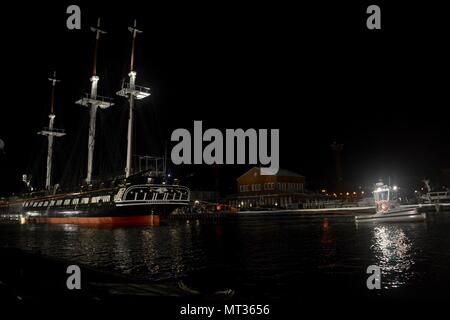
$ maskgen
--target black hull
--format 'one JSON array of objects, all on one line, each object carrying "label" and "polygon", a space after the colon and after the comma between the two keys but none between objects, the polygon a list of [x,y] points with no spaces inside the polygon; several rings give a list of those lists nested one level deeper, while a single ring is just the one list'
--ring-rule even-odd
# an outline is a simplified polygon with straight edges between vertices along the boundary
[{"label": "black hull", "polygon": [[101,205],[97,205],[75,206],[61,209],[31,210],[23,209],[23,214],[32,217],[46,217],[50,218],[73,217],[122,217],[131,216],[154,215],[167,216],[181,205],[177,204],[155,204],[117,206],[114,204],[103,204]]},{"label": "black hull", "polygon": [[159,216],[166,216],[178,208],[189,205],[189,189],[178,186],[154,185],[133,185],[116,189],[100,190],[82,193],[63,194],[29,199],[16,200],[0,207],[0,214],[3,218],[12,217],[25,223],[48,223],[113,224],[145,224],[159,221]]}]

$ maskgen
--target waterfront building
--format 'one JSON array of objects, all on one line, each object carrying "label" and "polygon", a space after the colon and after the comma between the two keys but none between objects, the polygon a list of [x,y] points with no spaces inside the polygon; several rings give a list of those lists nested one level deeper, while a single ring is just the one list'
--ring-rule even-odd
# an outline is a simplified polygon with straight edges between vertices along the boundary
[{"label": "waterfront building", "polygon": [[261,169],[257,167],[253,167],[237,179],[237,194],[230,198],[229,203],[234,206],[242,208],[269,207],[279,207],[284,208],[296,206],[304,201],[305,197],[305,177],[299,174],[281,168],[276,175],[261,175]]}]

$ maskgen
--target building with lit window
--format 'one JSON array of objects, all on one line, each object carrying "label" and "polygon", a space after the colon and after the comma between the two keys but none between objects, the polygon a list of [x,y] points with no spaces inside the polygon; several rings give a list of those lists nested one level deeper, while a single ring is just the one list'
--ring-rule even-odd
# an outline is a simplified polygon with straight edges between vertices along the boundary
[{"label": "building with lit window", "polygon": [[276,175],[261,175],[261,168],[254,167],[242,175],[237,180],[237,189],[238,193],[228,202],[232,205],[240,208],[271,207],[278,207],[285,208],[302,202],[305,197],[304,187],[305,183],[305,177],[301,175],[281,168]]}]

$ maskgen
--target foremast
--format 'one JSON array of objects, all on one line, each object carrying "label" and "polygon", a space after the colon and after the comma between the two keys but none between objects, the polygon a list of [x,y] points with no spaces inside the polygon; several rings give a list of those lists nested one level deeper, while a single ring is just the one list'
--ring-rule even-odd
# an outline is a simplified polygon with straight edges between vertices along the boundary
[{"label": "foremast", "polygon": [[113,104],[111,98],[99,96],[97,92],[99,78],[97,75],[97,56],[99,39],[101,34],[105,34],[106,32],[100,29],[100,18],[98,18],[96,27],[91,27],[91,31],[95,33],[95,43],[92,75],[90,79],[91,83],[91,91],[75,103],[88,107],[90,110],[89,126],[88,149],[86,184],[92,184],[93,163],[95,144],[96,121],[97,111],[98,108],[105,109],[111,107]]},{"label": "foremast", "polygon": [[131,51],[129,79],[129,83],[124,83],[122,89],[116,93],[117,95],[127,97],[129,101],[129,115],[128,119],[127,142],[127,152],[125,172],[125,177],[128,178],[132,173],[132,155],[133,135],[134,113],[134,103],[135,99],[139,100],[149,96],[150,94],[150,89],[145,87],[137,86],[135,83],[137,73],[134,69],[134,62],[135,42],[137,34],[143,32],[137,28],[136,21],[135,19],[133,27],[128,27],[128,29],[132,35],[132,42]]},{"label": "foremast", "polygon": [[54,107],[55,87],[57,82],[60,82],[60,80],[56,79],[56,72],[54,72],[53,77],[47,79],[52,83],[51,102],[51,108],[49,116],[49,123],[48,127],[43,127],[45,128],[41,131],[37,133],[41,135],[47,136],[48,141],[47,160],[46,181],[45,188],[50,191],[52,184],[52,169],[53,147],[54,137],[61,137],[65,135],[64,130],[54,128],[54,124],[55,116]]}]

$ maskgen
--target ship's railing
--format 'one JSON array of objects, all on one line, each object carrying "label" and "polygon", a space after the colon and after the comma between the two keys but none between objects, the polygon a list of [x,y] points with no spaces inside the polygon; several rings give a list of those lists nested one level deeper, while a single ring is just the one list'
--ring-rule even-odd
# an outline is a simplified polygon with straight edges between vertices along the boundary
[{"label": "ship's railing", "polygon": [[151,95],[150,88],[137,85],[134,85],[134,88],[131,88],[130,84],[127,82],[125,83],[124,83],[121,90],[116,93],[117,95],[126,97],[130,95],[131,94],[136,97],[137,100],[142,99],[150,95]]},{"label": "ship's railing", "polygon": [[75,102],[78,104],[85,106],[95,105],[103,109],[107,108],[113,105],[114,105],[113,100],[112,98],[103,96],[97,95],[94,97],[90,94],[89,93],[85,93],[81,99]]}]

